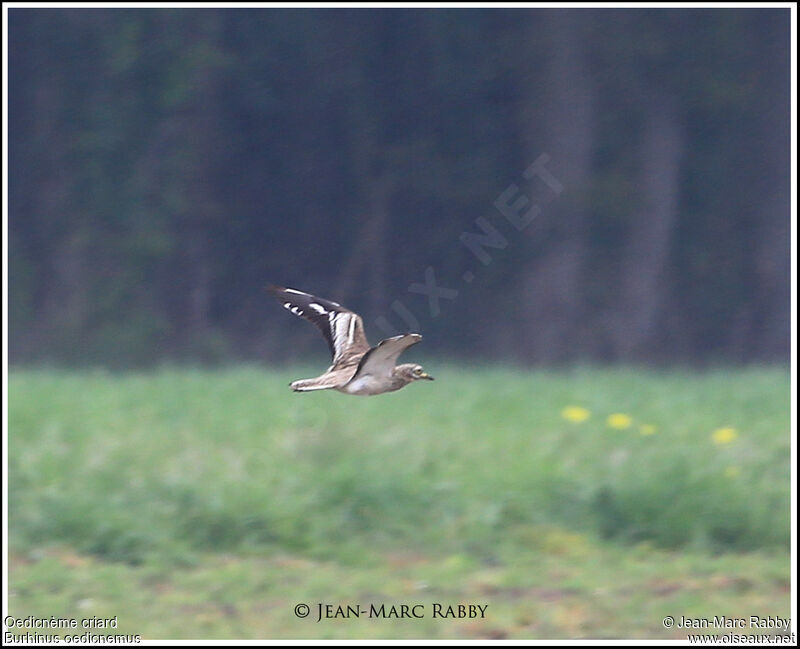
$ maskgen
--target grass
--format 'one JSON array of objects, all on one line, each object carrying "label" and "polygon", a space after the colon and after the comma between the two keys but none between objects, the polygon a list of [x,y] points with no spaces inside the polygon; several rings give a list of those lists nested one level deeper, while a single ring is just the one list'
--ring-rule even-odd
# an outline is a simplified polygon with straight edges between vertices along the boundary
[{"label": "grass", "polygon": [[[587,369],[555,373],[453,367],[433,372],[439,380],[375,398],[347,397],[337,393],[291,394],[286,384],[302,373],[241,368],[222,371],[167,369],[145,374],[12,370],[9,387],[9,474],[10,612],[48,615],[94,609],[126,618],[128,627],[153,637],[673,637],[657,623],[667,614],[788,614],[789,474],[789,379],[785,369],[720,370],[701,373]],[[492,613],[486,621],[375,620],[297,620],[292,613],[294,602],[469,602],[490,599]],[[584,422],[566,421],[561,411],[570,404],[586,408],[592,415]],[[606,423],[612,413],[628,414],[632,425],[617,430]],[[737,432],[724,444],[715,443],[714,431],[728,426]],[[641,425],[655,426],[653,434],[642,434]]]}]

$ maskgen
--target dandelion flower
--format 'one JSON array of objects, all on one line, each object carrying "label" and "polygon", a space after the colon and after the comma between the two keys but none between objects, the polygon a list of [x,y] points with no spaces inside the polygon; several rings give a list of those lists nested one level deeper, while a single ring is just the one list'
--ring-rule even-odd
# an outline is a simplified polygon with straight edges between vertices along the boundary
[{"label": "dandelion flower", "polygon": [[640,431],[641,435],[645,436],[649,436],[655,434],[657,430],[656,426],[652,424],[644,424],[640,426]]},{"label": "dandelion flower", "polygon": [[741,472],[739,466],[728,466],[725,470],[724,474],[726,478],[733,479],[737,478]]},{"label": "dandelion flower", "polygon": [[585,421],[590,417],[590,411],[585,408],[578,406],[566,406],[561,412],[562,417],[566,420],[577,423]]},{"label": "dandelion flower", "polygon": [[712,435],[712,438],[715,444],[720,445],[728,444],[737,438],[737,434],[736,429],[731,427],[723,427],[715,430]]},{"label": "dandelion flower", "polygon": [[630,427],[632,423],[632,419],[629,415],[622,413],[615,413],[608,416],[607,421],[607,425],[612,428],[617,429],[626,429]]}]

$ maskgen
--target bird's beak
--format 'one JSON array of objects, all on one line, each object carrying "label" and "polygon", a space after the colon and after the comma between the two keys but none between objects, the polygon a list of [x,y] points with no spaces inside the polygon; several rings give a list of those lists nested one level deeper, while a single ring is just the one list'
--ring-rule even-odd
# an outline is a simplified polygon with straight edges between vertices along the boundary
[{"label": "bird's beak", "polygon": [[433,381],[431,380],[434,380],[434,377],[433,377],[428,374],[424,372],[420,375],[420,379],[421,378]]}]

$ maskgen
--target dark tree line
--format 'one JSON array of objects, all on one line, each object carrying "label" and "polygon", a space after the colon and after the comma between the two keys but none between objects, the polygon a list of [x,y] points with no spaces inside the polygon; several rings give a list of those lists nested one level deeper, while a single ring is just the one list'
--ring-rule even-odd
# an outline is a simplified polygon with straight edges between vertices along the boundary
[{"label": "dark tree line", "polygon": [[[262,289],[270,281],[318,292],[361,311],[373,338],[412,319],[443,354],[554,363],[585,359],[659,362],[785,360],[789,351],[789,10],[529,10],[11,9],[9,13],[9,348],[12,361],[137,364],[166,359],[282,358],[311,351],[314,338],[272,305]],[[513,183],[537,213],[523,229],[515,228],[494,204]],[[522,175],[542,153],[563,192]],[[486,265],[463,241],[464,232],[482,237]],[[442,293],[433,300],[426,273]]]}]

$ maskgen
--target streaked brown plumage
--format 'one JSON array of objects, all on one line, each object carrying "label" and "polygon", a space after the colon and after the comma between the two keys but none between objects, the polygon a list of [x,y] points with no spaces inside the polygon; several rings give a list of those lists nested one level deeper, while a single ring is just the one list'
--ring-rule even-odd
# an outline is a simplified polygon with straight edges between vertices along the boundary
[{"label": "streaked brown plumage", "polygon": [[403,364],[395,366],[396,360],[404,350],[420,341],[422,336],[416,333],[403,334],[386,339],[371,348],[366,338],[361,317],[338,303],[327,300],[293,289],[269,285],[268,291],[280,301],[287,310],[314,323],[322,332],[331,349],[332,363],[325,373],[315,378],[298,380],[291,383],[292,389],[300,392],[328,389],[334,389],[348,394],[371,395],[397,390],[414,381],[422,379],[433,380],[418,364]]}]

